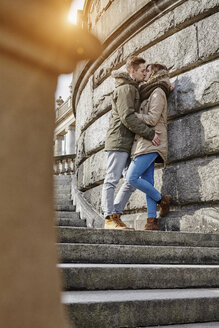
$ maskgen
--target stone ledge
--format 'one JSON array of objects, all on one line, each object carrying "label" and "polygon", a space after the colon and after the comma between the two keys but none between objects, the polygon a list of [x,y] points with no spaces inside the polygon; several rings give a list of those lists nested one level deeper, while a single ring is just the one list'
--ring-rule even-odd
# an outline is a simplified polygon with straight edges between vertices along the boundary
[{"label": "stone ledge", "polygon": [[[207,157],[190,160],[186,162],[173,163],[165,169],[159,168],[155,170],[155,187],[164,194],[172,194],[174,204],[190,204],[197,203],[216,202],[219,200],[218,179],[218,171],[219,159],[216,155]],[[83,191],[90,189],[102,183],[104,179],[106,171],[107,153],[104,151],[100,151],[83,162],[78,169],[78,188]]]}]

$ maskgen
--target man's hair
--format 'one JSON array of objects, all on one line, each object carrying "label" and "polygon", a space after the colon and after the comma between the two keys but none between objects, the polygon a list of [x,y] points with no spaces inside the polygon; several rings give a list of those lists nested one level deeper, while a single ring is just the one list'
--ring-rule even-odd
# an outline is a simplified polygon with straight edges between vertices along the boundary
[{"label": "man's hair", "polygon": [[137,70],[139,65],[142,64],[146,63],[145,62],[145,60],[141,57],[133,56],[131,56],[127,58],[126,63],[126,68],[129,73],[132,67],[135,70]]}]

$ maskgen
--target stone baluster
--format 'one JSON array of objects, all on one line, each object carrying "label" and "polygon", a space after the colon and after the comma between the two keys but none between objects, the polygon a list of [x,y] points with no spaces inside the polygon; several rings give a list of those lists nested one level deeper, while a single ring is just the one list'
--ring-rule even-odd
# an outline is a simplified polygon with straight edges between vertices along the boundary
[{"label": "stone baluster", "polygon": [[74,126],[70,126],[67,128],[66,141],[66,152],[67,156],[69,154],[75,154],[75,128]]}]

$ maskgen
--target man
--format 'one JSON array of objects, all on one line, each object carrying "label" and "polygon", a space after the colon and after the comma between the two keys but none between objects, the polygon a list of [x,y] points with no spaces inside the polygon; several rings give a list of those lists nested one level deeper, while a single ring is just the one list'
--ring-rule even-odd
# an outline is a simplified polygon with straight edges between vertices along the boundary
[{"label": "man", "polygon": [[130,229],[122,221],[120,217],[123,209],[131,194],[136,189],[127,183],[124,183],[114,202],[114,195],[115,189],[121,177],[123,171],[128,165],[130,160],[129,156],[134,139],[135,133],[149,140],[152,140],[153,145],[160,145],[159,132],[155,131],[137,118],[137,117],[134,113],[139,110],[140,102],[140,97],[138,89],[139,82],[143,81],[145,76],[145,62],[144,58],[132,56],[127,59],[126,66],[127,72],[116,72],[111,75],[115,78],[115,89],[112,98],[112,115],[105,143],[105,150],[108,151],[107,171],[103,186],[102,197],[102,208],[104,213],[105,223],[105,229]]}]

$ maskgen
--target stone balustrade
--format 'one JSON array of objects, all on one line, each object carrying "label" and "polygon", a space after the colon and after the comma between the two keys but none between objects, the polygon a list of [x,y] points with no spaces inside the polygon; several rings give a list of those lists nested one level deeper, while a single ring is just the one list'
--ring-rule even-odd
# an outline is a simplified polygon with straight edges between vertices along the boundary
[{"label": "stone balustrade", "polygon": [[72,106],[71,101],[71,97],[70,95],[64,103],[63,101],[63,104],[56,109],[56,123],[60,122],[63,119],[68,115],[71,115],[72,113]]},{"label": "stone balustrade", "polygon": [[75,160],[75,154],[71,154],[73,155],[68,155],[54,156],[54,174],[57,175],[70,175],[74,173],[75,172],[75,168],[74,164]]}]

